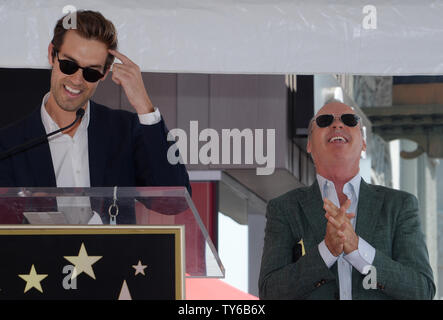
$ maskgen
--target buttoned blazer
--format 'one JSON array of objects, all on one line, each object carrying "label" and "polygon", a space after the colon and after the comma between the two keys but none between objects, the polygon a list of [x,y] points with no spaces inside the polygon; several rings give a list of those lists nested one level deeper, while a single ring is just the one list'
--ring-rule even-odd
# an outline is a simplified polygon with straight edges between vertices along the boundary
[{"label": "buttoned blazer", "polygon": [[[360,189],[355,233],[364,239],[376,249],[373,267],[367,277],[352,267],[352,299],[432,299],[435,293],[432,270],[429,263],[428,253],[420,224],[417,199],[412,195],[405,192],[368,184],[362,179]],[[329,269],[321,257],[317,245],[325,238],[327,222],[318,183],[316,180],[311,186],[296,189],[270,201],[267,207],[265,236],[259,281],[259,295],[261,299],[339,299],[339,287],[336,263]],[[302,243],[304,247],[303,252],[298,248]],[[371,278],[376,280],[376,285],[370,281]],[[364,280],[369,288],[365,290]]]}]

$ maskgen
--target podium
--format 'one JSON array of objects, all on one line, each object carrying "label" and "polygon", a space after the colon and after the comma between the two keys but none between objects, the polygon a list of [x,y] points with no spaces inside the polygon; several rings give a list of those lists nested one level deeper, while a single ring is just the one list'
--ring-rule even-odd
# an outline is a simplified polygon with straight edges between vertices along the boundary
[{"label": "podium", "polygon": [[225,272],[216,250],[186,188],[182,187],[104,187],[100,188],[0,188],[0,299],[99,299],[168,300],[185,298],[185,277],[200,277],[222,278]]}]

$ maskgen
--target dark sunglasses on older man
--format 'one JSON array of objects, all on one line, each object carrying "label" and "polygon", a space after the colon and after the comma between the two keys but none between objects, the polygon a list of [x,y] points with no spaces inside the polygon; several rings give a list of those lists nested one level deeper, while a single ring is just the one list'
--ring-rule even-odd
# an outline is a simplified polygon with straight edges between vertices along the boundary
[{"label": "dark sunglasses on older man", "polygon": [[71,75],[75,73],[78,69],[82,69],[83,78],[87,81],[92,83],[97,81],[104,77],[104,74],[103,74],[97,70],[94,69],[89,67],[82,67],[80,66],[75,62],[71,60],[66,60],[60,59],[58,55],[58,51],[55,51],[55,53],[59,63],[60,69],[63,73],[67,75]]},{"label": "dark sunglasses on older man", "polygon": [[[360,119],[359,115],[353,114],[342,114],[342,115],[338,117],[344,125],[348,126],[349,127],[355,127]],[[331,114],[323,114],[325,115],[320,115],[315,119],[317,126],[321,128],[325,128],[331,125],[333,122],[336,116],[335,116]]]}]

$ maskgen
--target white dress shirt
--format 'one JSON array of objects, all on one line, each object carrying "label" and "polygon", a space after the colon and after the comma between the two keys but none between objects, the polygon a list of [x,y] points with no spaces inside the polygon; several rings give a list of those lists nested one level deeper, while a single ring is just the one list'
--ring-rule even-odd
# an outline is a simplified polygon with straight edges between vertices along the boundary
[{"label": "white dress shirt", "polygon": [[[327,247],[324,240],[318,245],[320,254],[329,269],[336,261],[338,264],[339,290],[341,300],[352,300],[352,267],[363,273],[366,266],[370,266],[374,260],[375,254],[375,249],[363,239],[359,236],[358,249],[346,255],[343,253],[337,257],[332,254]],[[343,193],[352,201],[347,213],[355,213],[355,217],[350,220],[355,231],[355,227],[357,216],[357,211],[361,178],[360,174],[358,174],[343,186]],[[340,205],[334,183],[317,174],[317,180],[320,187],[322,198],[326,198],[333,202],[338,208]]]},{"label": "white dress shirt", "polygon": [[[56,187],[90,187],[89,153],[88,152],[88,127],[90,119],[90,103],[88,100],[85,113],[73,137],[67,134],[61,132],[52,136],[48,139],[56,181]],[[84,223],[84,218],[87,217],[90,210],[90,202],[88,197],[57,197],[57,202],[59,210],[65,213],[69,223]],[[44,127],[47,134],[60,128],[57,123],[51,118],[45,107],[51,93],[47,93],[43,99],[41,107],[41,116]],[[138,115],[141,125],[152,125],[161,121],[161,116],[159,110],[155,107],[155,111],[147,114]]]},{"label": "white dress shirt", "polygon": [[[90,104],[88,100],[85,113],[78,128],[73,137],[61,132],[49,138],[49,143],[56,181],[57,187],[90,187],[89,159],[88,148],[88,128],[90,117]],[[51,93],[47,93],[43,99],[41,107],[41,115],[46,134],[59,129],[59,127],[47,112],[45,106]],[[155,111],[147,114],[138,115],[141,125],[152,125],[160,122],[161,116],[157,107]]]}]

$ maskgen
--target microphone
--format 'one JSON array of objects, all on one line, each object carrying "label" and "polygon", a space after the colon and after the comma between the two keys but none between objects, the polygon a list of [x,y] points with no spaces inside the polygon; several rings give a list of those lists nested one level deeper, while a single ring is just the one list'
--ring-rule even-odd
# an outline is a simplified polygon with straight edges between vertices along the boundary
[{"label": "microphone", "polygon": [[84,109],[81,108],[76,111],[76,117],[74,121],[72,123],[65,127],[49,133],[40,137],[30,140],[18,146],[12,148],[7,151],[0,154],[0,160],[3,160],[15,154],[23,151],[41,143],[45,141],[51,136],[70,128],[76,123],[83,117],[85,113]]}]

